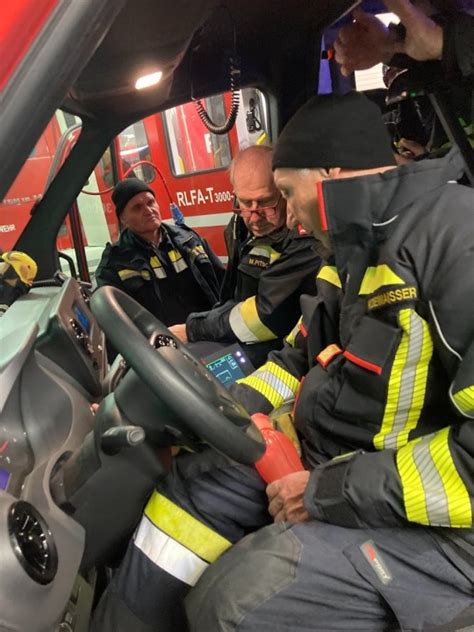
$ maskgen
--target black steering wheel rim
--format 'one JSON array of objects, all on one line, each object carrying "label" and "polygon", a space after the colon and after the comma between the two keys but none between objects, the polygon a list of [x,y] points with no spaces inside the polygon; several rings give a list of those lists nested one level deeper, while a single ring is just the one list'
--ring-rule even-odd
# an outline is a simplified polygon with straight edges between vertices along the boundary
[{"label": "black steering wheel rim", "polygon": [[246,464],[252,464],[263,455],[265,447],[260,434],[247,416],[249,423],[246,427],[233,423],[201,396],[197,390],[166,360],[165,356],[157,352],[148,340],[153,333],[160,333],[174,339],[181,352],[190,357],[190,355],[159,320],[127,294],[112,286],[104,286],[95,291],[91,298],[91,309],[112,345],[119,351],[129,365],[157,397],[161,399],[172,411],[182,419],[184,425],[196,436],[204,440],[217,450],[235,461]]}]

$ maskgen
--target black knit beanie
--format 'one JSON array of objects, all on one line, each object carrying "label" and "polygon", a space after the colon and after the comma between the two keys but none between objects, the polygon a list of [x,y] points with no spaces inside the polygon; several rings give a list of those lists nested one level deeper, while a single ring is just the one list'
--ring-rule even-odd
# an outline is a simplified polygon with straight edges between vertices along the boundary
[{"label": "black knit beanie", "polygon": [[112,200],[114,203],[117,217],[119,217],[130,199],[139,193],[144,192],[151,192],[155,197],[155,192],[143,181],[133,177],[125,179],[119,182],[115,187],[112,194]]},{"label": "black knit beanie", "polygon": [[369,169],[396,164],[389,135],[382,120],[380,111],[376,105],[361,93],[352,92],[343,96],[335,95],[323,95],[314,97],[301,107],[289,121],[278,138],[274,152],[272,168],[322,168],[339,167],[349,169]]}]

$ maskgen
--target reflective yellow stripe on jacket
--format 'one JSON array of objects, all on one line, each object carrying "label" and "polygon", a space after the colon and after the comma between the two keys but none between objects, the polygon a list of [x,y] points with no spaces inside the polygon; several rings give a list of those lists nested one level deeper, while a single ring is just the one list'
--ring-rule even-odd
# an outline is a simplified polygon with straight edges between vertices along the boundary
[{"label": "reflective yellow stripe on jacket", "polygon": [[474,384],[463,389],[453,393],[452,397],[455,404],[459,411],[465,416],[470,418],[474,418]]},{"label": "reflective yellow stripe on jacket", "polygon": [[251,343],[277,339],[277,337],[260,319],[258,313],[256,303],[256,297],[252,296],[234,306],[231,311],[229,317],[229,323],[232,330],[240,342]]},{"label": "reflective yellow stripe on jacket", "polygon": [[173,250],[168,251],[168,256],[173,266],[174,270],[178,273],[188,268],[187,264],[181,254],[178,250],[173,249]]},{"label": "reflective yellow stripe on jacket", "polygon": [[339,288],[342,288],[342,286],[337,270],[335,266],[324,265],[320,269],[316,277],[318,279],[326,281],[331,284]]},{"label": "reflective yellow stripe on jacket", "polygon": [[273,362],[267,362],[250,376],[237,381],[237,383],[246,385],[255,390],[262,395],[272,404],[273,408],[281,406],[284,402],[289,401],[294,398],[299,386],[299,381],[291,374]]},{"label": "reflective yellow stripe on jacket", "polygon": [[251,248],[248,254],[248,258],[255,256],[268,259],[270,265],[272,264],[280,258],[282,253],[278,252],[269,245],[259,245]]},{"label": "reflective yellow stripe on jacket", "polygon": [[141,270],[141,271],[129,269],[123,269],[118,271],[119,276],[122,281],[125,281],[131,278],[140,277],[146,280],[150,280],[151,277],[149,272],[146,270]]},{"label": "reflective yellow stripe on jacket", "polygon": [[300,331],[300,327],[302,323],[303,319],[303,317],[301,316],[294,328],[290,332],[285,339],[286,343],[293,347],[295,346],[295,341],[297,336]]},{"label": "reflective yellow stripe on jacket", "polygon": [[429,364],[433,353],[433,344],[427,323],[412,309],[401,309],[398,316],[400,325],[403,333],[393,363],[389,380],[385,410],[380,431],[374,438],[375,449],[400,448],[407,442],[409,433],[418,423],[425,398]]},{"label": "reflective yellow stripe on jacket", "polygon": [[405,281],[399,277],[396,273],[393,272],[387,264],[379,264],[381,265],[368,267],[365,272],[359,291],[359,295],[366,295],[374,293],[379,289],[385,286],[400,285],[406,285]]},{"label": "reflective yellow stripe on jacket", "polygon": [[429,435],[411,442],[399,450],[397,454],[397,466],[401,478],[406,515],[409,521],[432,526],[457,527],[472,527],[472,512],[469,494],[465,484],[457,470],[448,443],[450,428],[446,428],[437,433]]},{"label": "reflective yellow stripe on jacket", "polygon": [[154,255],[150,259],[150,264],[153,270],[156,277],[160,279],[160,278],[164,278],[168,277],[158,257]]}]

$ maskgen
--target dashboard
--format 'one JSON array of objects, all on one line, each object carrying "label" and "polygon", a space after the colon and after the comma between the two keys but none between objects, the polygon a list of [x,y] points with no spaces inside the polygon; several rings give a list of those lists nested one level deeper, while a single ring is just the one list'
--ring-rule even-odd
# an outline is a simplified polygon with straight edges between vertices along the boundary
[{"label": "dashboard", "polygon": [[0,382],[0,496],[0,631],[77,630],[70,605],[84,548],[84,528],[58,507],[51,496],[50,481],[59,464],[79,447],[95,423],[89,405],[100,398],[107,366],[104,337],[88,305],[87,298],[76,281],[70,279],[61,287],[34,288],[10,307],[0,320]]}]

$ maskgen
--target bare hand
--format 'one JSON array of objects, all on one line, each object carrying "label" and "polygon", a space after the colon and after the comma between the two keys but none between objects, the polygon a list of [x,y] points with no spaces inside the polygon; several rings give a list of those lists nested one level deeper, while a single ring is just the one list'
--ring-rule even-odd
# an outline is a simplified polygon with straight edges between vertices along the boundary
[{"label": "bare hand", "polygon": [[177,324],[169,327],[170,332],[184,344],[188,343],[188,340],[186,332],[186,325],[184,324]]},{"label": "bare hand", "polygon": [[443,41],[443,29],[416,7],[408,0],[383,0],[388,10],[396,14],[406,29],[406,35],[403,41],[399,40],[393,43],[393,53],[403,53],[415,60],[421,61],[441,59],[442,55]]},{"label": "bare hand", "polygon": [[387,9],[397,15],[407,31],[404,40],[397,39],[396,34],[388,30],[375,16],[366,14],[359,8],[353,11],[354,22],[340,30],[334,45],[336,61],[341,65],[341,73],[346,76],[356,70],[368,69],[381,62],[388,63],[396,53],[403,53],[416,60],[420,61],[441,59],[443,43],[443,29],[420,10],[413,6],[409,0],[384,0]]},{"label": "bare hand", "polygon": [[307,521],[310,517],[303,504],[303,497],[310,475],[310,471],[300,471],[288,475],[274,482],[267,486],[266,491],[269,502],[269,512],[273,517],[275,522],[280,522],[287,521],[295,523]]},{"label": "bare hand", "polygon": [[393,56],[391,52],[391,36],[388,30],[380,20],[372,15],[364,13],[361,8],[356,8],[352,14],[355,21],[351,24],[343,27],[339,32],[334,45],[336,61],[341,65],[341,72],[346,77],[354,71],[367,69],[383,61],[387,61]]},{"label": "bare hand", "polygon": [[401,138],[399,142],[399,153],[406,158],[413,159],[422,155],[426,154],[426,148],[417,142],[409,139]]}]

